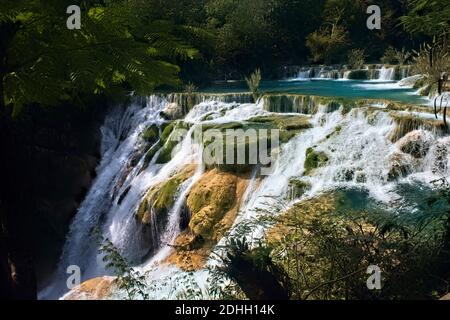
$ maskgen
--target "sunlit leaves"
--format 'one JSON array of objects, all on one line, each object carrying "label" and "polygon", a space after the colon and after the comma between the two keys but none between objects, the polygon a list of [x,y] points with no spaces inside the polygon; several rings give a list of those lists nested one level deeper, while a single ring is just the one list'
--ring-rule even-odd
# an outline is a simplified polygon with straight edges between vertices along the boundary
[{"label": "sunlit leaves", "polygon": [[7,49],[2,58],[7,64],[1,76],[4,84],[5,103],[17,106],[36,102],[45,105],[56,104],[69,96],[82,96],[86,94],[102,94],[126,87],[135,93],[146,94],[161,86],[177,86],[181,84],[178,77],[179,68],[175,64],[178,59],[192,59],[198,57],[198,51],[192,48],[185,33],[181,32],[184,27],[164,19],[164,12],[154,10],[155,0],[144,1],[140,0],[92,1],[82,4],[81,30],[67,30],[65,8],[73,2],[68,0],[52,1],[26,0],[19,2],[6,1],[1,3],[0,26],[3,30],[11,30],[3,41]]}]

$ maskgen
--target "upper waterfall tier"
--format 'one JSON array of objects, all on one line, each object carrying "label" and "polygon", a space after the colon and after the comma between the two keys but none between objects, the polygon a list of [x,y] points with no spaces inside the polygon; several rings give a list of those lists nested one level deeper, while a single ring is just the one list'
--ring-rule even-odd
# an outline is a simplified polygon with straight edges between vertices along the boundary
[{"label": "upper waterfall tier", "polygon": [[281,69],[278,76],[283,79],[295,79],[299,80],[318,79],[340,79],[363,80],[395,81],[405,78],[411,75],[411,67],[407,65],[387,66],[376,64],[364,65],[361,69],[353,69],[349,68],[345,65],[321,66],[288,66]]}]

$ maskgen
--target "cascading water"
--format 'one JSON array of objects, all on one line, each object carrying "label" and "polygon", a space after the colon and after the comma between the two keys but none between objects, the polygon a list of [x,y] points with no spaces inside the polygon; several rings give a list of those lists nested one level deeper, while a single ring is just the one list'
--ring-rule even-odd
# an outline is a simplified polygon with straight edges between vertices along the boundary
[{"label": "cascading water", "polygon": [[306,69],[308,70],[300,70],[297,75],[297,80],[306,80],[311,78],[311,69]]},{"label": "cascading water", "polygon": [[380,70],[379,72],[379,76],[378,80],[383,81],[391,81],[395,80],[395,68],[387,68],[383,66]]},{"label": "cascading water", "polygon": [[[201,149],[192,138],[192,133],[198,125],[204,125],[243,122],[256,116],[276,116],[266,104],[271,99],[261,99],[257,104],[210,101],[204,100],[192,108],[183,120],[191,125],[171,160],[165,164],[155,164],[156,154],[148,166],[144,166],[145,153],[143,149],[147,148],[141,138],[142,131],[153,123],[161,127],[163,121],[158,114],[170,102],[160,97],[149,97],[144,108],[138,102],[125,109],[118,109],[108,117],[103,128],[102,161],[97,170],[98,176],[72,223],[59,267],[49,286],[40,292],[40,298],[56,298],[68,291],[66,284],[66,268],[70,265],[78,265],[82,271],[82,280],[107,274],[91,232],[98,228],[103,236],[109,238],[125,257],[142,271],[147,271],[148,281],[173,281],[183,272],[175,267],[158,264],[169,255],[171,248],[166,245],[172,243],[180,232],[180,216],[190,190],[205,172],[201,163]],[[411,184],[417,182],[428,184],[434,179],[443,175],[448,176],[450,142],[448,138],[435,132],[429,132],[427,142],[429,151],[424,159],[416,159],[401,153],[401,165],[408,169],[402,171],[403,175],[392,178],[393,160],[400,152],[397,143],[392,142],[391,134],[398,124],[391,114],[374,104],[344,112],[338,108],[320,105],[316,108],[309,107],[295,109],[309,119],[312,128],[305,129],[280,147],[273,172],[265,177],[253,172],[242,199],[241,206],[230,235],[234,234],[240,224],[258,216],[262,210],[272,212],[276,202],[283,202],[287,207],[295,200],[313,197],[325,191],[340,188],[358,188],[367,190],[372,197],[385,203],[401,198],[394,190],[401,183]],[[193,175],[181,184],[176,194],[173,205],[167,213],[167,223],[155,231],[158,241],[153,252],[149,252],[148,245],[149,239],[141,224],[137,223],[135,214],[139,205],[149,189],[156,186],[192,163],[196,166]],[[327,163],[310,174],[305,174],[306,151],[311,149],[325,153],[328,159]],[[302,179],[311,186],[300,198],[289,196],[289,185],[292,178]],[[202,270],[195,273],[200,286],[205,284],[209,272]],[[174,298],[174,293],[165,292],[152,295],[155,298]],[[247,235],[253,239],[262,235],[261,228]],[[391,79],[393,71],[387,69],[381,77]],[[140,158],[135,167],[130,166],[131,158]],[[219,240],[218,246],[225,244],[229,235]],[[427,115],[415,114],[419,117]]]},{"label": "cascading water", "polygon": [[360,69],[350,69],[345,66],[332,66],[310,67],[298,67],[294,77],[288,79],[292,81],[297,81],[313,79],[345,80],[352,79],[351,76],[354,72],[364,72],[364,80],[369,80],[387,82],[398,80],[401,80],[410,76],[411,68],[410,66],[387,67],[382,65],[365,65]]},{"label": "cascading water", "polygon": [[[164,179],[174,170],[191,160],[190,156],[176,158],[161,170],[158,165],[150,165],[147,170],[141,171],[145,155],[143,148],[144,144],[141,138],[142,131],[151,124],[161,125],[164,120],[159,116],[160,112],[167,104],[167,100],[156,96],[147,98],[146,105],[143,109],[141,103],[134,103],[126,108],[117,108],[108,116],[102,129],[102,160],[97,170],[98,176],[78,211],[72,223],[58,268],[49,286],[40,292],[39,298],[56,298],[68,290],[65,281],[67,277],[66,270],[69,265],[77,265],[82,272],[82,280],[109,273],[105,270],[93,233],[97,228],[103,236],[108,238],[132,261],[144,256],[147,251],[141,244],[146,241],[140,236],[139,227],[134,220],[134,212],[141,199],[150,186],[155,184]],[[130,170],[130,160],[137,155],[142,158],[137,165]],[[122,194],[127,190],[126,195],[120,203],[114,198],[114,194]],[[120,193],[116,190],[125,174],[126,180],[120,187]]]}]

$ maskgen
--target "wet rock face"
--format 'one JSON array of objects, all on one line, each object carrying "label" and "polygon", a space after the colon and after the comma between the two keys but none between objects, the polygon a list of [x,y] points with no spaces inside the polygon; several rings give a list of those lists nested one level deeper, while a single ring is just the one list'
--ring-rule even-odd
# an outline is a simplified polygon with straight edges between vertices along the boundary
[{"label": "wet rock face", "polygon": [[183,183],[190,178],[195,173],[196,165],[189,165],[166,180],[151,187],[142,200],[135,215],[138,233],[141,240],[140,244],[143,254],[137,260],[145,258],[150,253],[154,252],[160,245],[161,239],[169,221],[169,214],[175,203],[176,197]]},{"label": "wet rock face", "polygon": [[204,175],[196,185],[192,189],[187,200],[187,204],[192,215],[192,217],[189,223],[189,228],[196,234],[201,236],[206,239],[218,240],[220,232],[220,224],[225,217],[225,214],[230,210],[234,203],[236,198],[236,192],[237,176],[229,173],[221,172],[217,170],[212,170]]},{"label": "wet rock face", "polygon": [[309,175],[313,170],[323,166],[327,163],[329,159],[325,152],[321,151],[317,151],[312,148],[308,148],[306,152],[306,157],[304,167],[305,171],[305,175]]},{"label": "wet rock face", "polygon": [[403,153],[409,154],[415,158],[424,158],[429,150],[432,142],[433,138],[431,134],[425,131],[421,130],[416,130],[408,133],[396,143],[398,147]]},{"label": "wet rock face", "polygon": [[444,174],[447,172],[449,165],[450,138],[446,137],[439,140],[437,144],[430,150],[429,154],[431,154],[433,158],[432,168],[432,172],[436,174]]},{"label": "wet rock face", "polygon": [[248,185],[248,176],[234,172],[227,172],[216,169],[206,171],[203,175],[192,187],[186,201],[186,206],[180,214],[185,215],[187,225],[181,226],[182,231],[175,241],[173,251],[165,262],[171,264],[175,265],[183,270],[197,270],[203,267],[216,244],[232,226],[237,216],[243,196]]},{"label": "wet rock face", "polygon": [[389,162],[389,169],[387,175],[388,181],[392,181],[402,177],[406,176],[413,171],[411,163],[411,156],[409,155],[397,152],[390,156],[388,160]]}]

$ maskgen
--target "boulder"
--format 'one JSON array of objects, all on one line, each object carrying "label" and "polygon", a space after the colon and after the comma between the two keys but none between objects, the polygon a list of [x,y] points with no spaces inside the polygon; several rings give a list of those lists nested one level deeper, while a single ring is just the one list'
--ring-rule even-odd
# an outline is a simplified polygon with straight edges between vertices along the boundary
[{"label": "boulder", "polygon": [[191,219],[189,223],[189,228],[194,234],[199,235],[204,239],[218,241],[232,225],[239,209],[241,199],[244,193],[248,183],[248,177],[232,173],[219,171],[218,168],[205,173],[196,184],[192,187],[187,199],[187,206],[191,213]]},{"label": "boulder", "polygon": [[398,148],[403,152],[411,155],[416,158],[423,158],[427,153],[430,148],[433,138],[433,137],[430,133],[423,130],[415,130],[408,133],[402,138],[397,142]]},{"label": "boulder", "polygon": [[167,120],[177,120],[183,118],[183,110],[181,106],[179,104],[175,103],[169,103],[164,109],[164,110],[160,112],[161,117]]},{"label": "boulder", "polygon": [[445,300],[450,301],[450,293],[446,295],[439,299],[441,300]]},{"label": "boulder", "polygon": [[304,165],[304,171],[305,175],[309,175],[313,170],[323,166],[327,163],[329,159],[325,152],[319,151],[317,151],[312,148],[308,148],[306,152],[306,157]]},{"label": "boulder", "polygon": [[248,185],[248,175],[240,175],[215,169],[206,172],[192,187],[187,198],[186,208],[190,213],[190,220],[187,229],[183,230],[172,245],[173,249],[171,253],[165,262],[169,264],[174,265],[183,270],[189,271],[201,269],[205,264],[213,249],[217,243],[232,226],[238,213],[242,198]]},{"label": "boulder", "polygon": [[166,220],[167,214],[174,204],[176,195],[180,185],[188,179],[194,174],[196,167],[195,165],[189,165],[179,172],[175,174],[166,181],[158,184],[150,189],[145,196],[138,209],[136,216],[139,222],[145,225],[149,225],[159,220],[162,224]]},{"label": "boulder", "polygon": [[398,85],[404,87],[416,87],[416,86],[420,87],[420,85],[415,85],[424,78],[422,75],[414,75],[403,79],[398,82]]},{"label": "boulder", "polygon": [[406,176],[413,171],[411,163],[411,156],[400,152],[396,152],[390,155],[388,159],[389,167],[387,175],[388,181],[392,181]]},{"label": "boulder", "polygon": [[432,160],[433,158],[432,169],[433,173],[438,174],[444,174],[448,170],[449,162],[450,141],[450,137],[446,137],[439,139],[438,143],[429,151],[432,153]]}]

